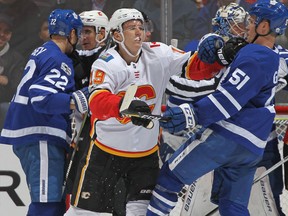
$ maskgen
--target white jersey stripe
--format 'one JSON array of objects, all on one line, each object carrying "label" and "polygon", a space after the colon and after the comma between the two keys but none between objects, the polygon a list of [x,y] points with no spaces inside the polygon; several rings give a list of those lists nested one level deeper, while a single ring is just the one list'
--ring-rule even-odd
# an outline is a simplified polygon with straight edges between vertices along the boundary
[{"label": "white jersey stripe", "polygon": [[215,97],[211,94],[211,95],[208,96],[208,97],[211,101],[218,109],[225,117],[225,118],[229,118],[230,117],[229,113],[225,110],[223,106],[217,101]]},{"label": "white jersey stripe", "polygon": [[249,140],[251,142],[256,146],[259,148],[265,148],[266,142],[267,142],[266,140],[262,140],[257,137],[253,134],[251,133],[247,130],[243,128],[231,123],[224,120],[223,120],[216,123],[217,124],[229,131],[233,133],[236,131],[237,131],[237,135],[238,135],[244,138]]},{"label": "white jersey stripe", "polygon": [[40,180],[39,178],[40,183],[40,187],[39,189],[40,195],[39,200],[40,198],[40,202],[47,202],[48,198],[48,150],[47,141],[40,141],[40,145],[39,143],[40,149]]},{"label": "white jersey stripe", "polygon": [[238,111],[241,110],[242,107],[241,106],[230,93],[221,86],[219,86],[218,89],[223,95],[227,97],[230,102],[235,106]]}]

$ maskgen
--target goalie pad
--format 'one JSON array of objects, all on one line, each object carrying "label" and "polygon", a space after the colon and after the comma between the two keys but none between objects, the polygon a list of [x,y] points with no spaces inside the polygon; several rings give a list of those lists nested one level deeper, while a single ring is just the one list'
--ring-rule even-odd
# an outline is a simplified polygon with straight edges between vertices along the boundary
[{"label": "goalie pad", "polygon": [[[251,215],[272,216],[278,216],[279,214],[274,200],[272,191],[270,185],[269,178],[268,174],[258,182],[253,185],[249,201],[249,205],[248,208]],[[260,176],[263,172],[267,171],[265,167],[259,167],[256,171],[255,177],[256,176]]]}]

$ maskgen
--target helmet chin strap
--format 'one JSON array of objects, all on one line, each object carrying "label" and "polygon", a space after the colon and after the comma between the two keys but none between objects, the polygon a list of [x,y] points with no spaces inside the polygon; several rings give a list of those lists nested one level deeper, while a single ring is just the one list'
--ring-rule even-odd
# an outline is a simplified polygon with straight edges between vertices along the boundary
[{"label": "helmet chin strap", "polygon": [[73,48],[71,53],[75,51],[76,49],[76,47],[78,42],[78,38],[77,36],[77,40],[75,44],[72,44],[70,40],[70,37],[67,37],[69,43],[72,47]]},{"label": "helmet chin strap", "polygon": [[123,39],[121,42],[120,42],[116,40],[114,41],[117,43],[122,47],[129,56],[135,58],[133,57],[137,57],[140,53],[141,51],[141,47],[134,56],[127,48],[124,43],[125,39],[123,34],[122,31],[120,33]]},{"label": "helmet chin strap", "polygon": [[256,34],[254,38],[251,43],[253,43],[257,40],[259,36],[266,36],[268,35],[273,31],[269,30],[270,31],[266,34],[260,34],[257,32],[257,28],[258,26],[259,25],[255,26],[255,32]]}]

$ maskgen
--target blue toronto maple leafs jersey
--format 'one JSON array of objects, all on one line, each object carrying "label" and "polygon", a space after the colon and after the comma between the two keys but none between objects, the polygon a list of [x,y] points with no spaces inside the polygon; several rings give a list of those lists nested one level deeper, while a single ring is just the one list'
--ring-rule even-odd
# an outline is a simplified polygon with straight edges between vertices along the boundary
[{"label": "blue toronto maple leafs jersey", "polygon": [[74,71],[71,59],[64,54],[54,42],[50,41],[35,49],[26,65],[22,78],[18,86],[8,111],[0,139],[0,143],[19,145],[31,144],[42,139],[47,140],[53,140],[58,144],[68,148],[67,142],[69,143],[71,138],[70,101],[70,97],[75,88],[74,77]]},{"label": "blue toronto maple leafs jersey", "polygon": [[232,139],[246,147],[257,154],[262,154],[266,144],[266,141],[271,130],[275,115],[274,104],[274,98],[278,75],[279,63],[279,54],[266,47],[255,44],[249,44],[240,50],[233,62],[224,74],[223,79],[215,92],[195,103],[195,111],[199,124],[212,129],[225,137]]}]

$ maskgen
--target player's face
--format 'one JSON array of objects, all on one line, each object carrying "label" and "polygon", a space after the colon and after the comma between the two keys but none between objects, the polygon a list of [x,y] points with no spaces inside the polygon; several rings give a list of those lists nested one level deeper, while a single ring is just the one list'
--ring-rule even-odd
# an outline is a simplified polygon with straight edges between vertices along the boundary
[{"label": "player's face", "polygon": [[9,25],[5,24],[7,23],[1,22],[0,23],[0,48],[4,46],[5,44],[6,46],[6,43],[10,41],[12,34],[11,30],[10,29]]},{"label": "player's face", "polygon": [[124,42],[125,45],[128,50],[133,54],[137,54],[138,50],[142,47],[142,44],[145,38],[145,35],[144,26],[142,22],[138,20],[132,20],[124,23],[122,27],[123,28]]},{"label": "player's face", "polygon": [[256,28],[255,21],[256,17],[254,16],[249,16],[248,18],[247,16],[246,23],[247,36],[246,41],[250,43],[253,41],[256,35]]},{"label": "player's face", "polygon": [[91,50],[95,48],[96,48],[97,43],[96,40],[96,34],[95,27],[91,26],[84,26],[82,29],[81,33],[81,37],[80,42],[83,50]]}]

